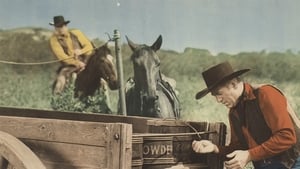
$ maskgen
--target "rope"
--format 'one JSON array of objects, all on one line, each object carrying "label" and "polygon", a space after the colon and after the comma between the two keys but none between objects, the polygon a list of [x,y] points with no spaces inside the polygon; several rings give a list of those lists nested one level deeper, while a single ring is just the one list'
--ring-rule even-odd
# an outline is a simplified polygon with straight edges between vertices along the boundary
[{"label": "rope", "polygon": [[[201,135],[210,134],[215,134],[219,133],[215,130],[213,131],[209,131],[209,123],[207,122],[205,131],[202,131],[200,132],[189,123],[187,121],[183,121],[183,123],[193,130],[193,132],[179,133],[136,133],[132,134],[135,136],[148,137],[157,137],[174,136],[186,136],[197,135],[200,141],[202,139]],[[164,119],[162,120],[166,120],[168,119]]]},{"label": "rope", "polygon": [[[199,140],[201,140],[202,136],[201,138],[200,133],[201,132],[197,131],[197,129],[196,129],[187,122],[185,120],[184,123],[194,131],[197,136],[198,136]],[[203,133],[207,133],[209,131],[207,130]]]},{"label": "rope", "polygon": [[[70,59],[77,57],[75,56],[67,58],[64,59],[60,59],[48,61],[40,62],[26,62],[28,63],[22,62],[16,62],[10,61],[0,60],[0,63],[14,65],[37,65],[50,64],[59,62]],[[106,31],[106,35],[107,34],[109,39],[106,43],[113,41],[115,41],[115,38],[111,38],[109,34]],[[96,49],[98,48],[94,48],[89,51],[91,51]]]},{"label": "rope", "polygon": [[193,133],[195,132],[183,133],[136,133],[132,134],[135,136],[148,137],[159,137],[174,136],[183,136],[198,135],[200,138],[201,139],[200,135],[209,134],[215,134],[218,132],[216,131],[203,131],[205,132],[201,132]]},{"label": "rope", "polygon": [[0,60],[0,63],[6,64],[17,65],[39,65],[48,64],[55,63],[70,59],[74,58],[75,56],[71,57],[68,58],[55,60],[42,62],[26,62],[28,63],[22,62],[18,62],[8,61]]},{"label": "rope", "polygon": [[[60,62],[66,60],[71,59],[77,56],[72,56],[74,57],[71,57],[63,59],[54,60],[41,62],[26,62],[28,63],[22,62],[16,62],[10,61],[0,60],[0,63],[14,65],[37,65],[50,64]],[[107,34],[109,39],[106,43],[113,41],[115,41],[115,38],[111,38],[109,34],[107,33],[105,34]],[[96,49],[98,48],[94,48],[89,51],[91,51]]]}]

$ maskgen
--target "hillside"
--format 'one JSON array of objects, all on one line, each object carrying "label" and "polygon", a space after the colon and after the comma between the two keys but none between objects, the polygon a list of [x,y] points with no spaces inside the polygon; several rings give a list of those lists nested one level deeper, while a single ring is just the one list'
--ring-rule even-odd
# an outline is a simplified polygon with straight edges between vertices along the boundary
[{"label": "hillside", "polygon": [[[245,78],[246,81],[261,83],[274,83],[286,92],[297,112],[300,112],[300,106],[294,104],[300,101],[300,89],[298,84],[300,81],[300,74],[298,69],[300,66],[300,53],[296,54],[288,51],[282,53],[278,52],[269,52],[263,51],[245,52],[234,55],[230,55],[225,53],[220,53],[216,56],[212,55],[207,49],[187,48],[181,53],[161,49],[158,53],[161,60],[161,69],[164,74],[177,80],[177,89],[179,92],[179,98],[182,104],[183,117],[186,119],[218,121],[223,121],[226,117],[226,109],[222,106],[214,103],[214,98],[208,97],[198,102],[194,98],[195,93],[205,87],[203,80],[202,82],[201,72],[214,64],[227,60],[233,64],[236,68],[248,68],[252,69]],[[33,66],[15,65],[0,63],[0,75],[1,79],[0,98],[0,106],[7,106],[26,107],[35,108],[50,109],[51,87],[59,63],[46,64]],[[48,40],[51,34],[50,30],[38,28],[21,28],[17,29],[0,31],[0,60],[29,63],[27,62],[40,62],[51,61],[56,59],[51,52],[49,47]],[[125,80],[132,76],[133,69],[130,59],[131,52],[123,37],[122,54]],[[111,92],[113,104],[116,106],[117,98],[117,92]],[[98,46],[102,44],[104,40],[98,39],[93,39],[94,43]],[[139,44],[144,42],[135,42]]]}]

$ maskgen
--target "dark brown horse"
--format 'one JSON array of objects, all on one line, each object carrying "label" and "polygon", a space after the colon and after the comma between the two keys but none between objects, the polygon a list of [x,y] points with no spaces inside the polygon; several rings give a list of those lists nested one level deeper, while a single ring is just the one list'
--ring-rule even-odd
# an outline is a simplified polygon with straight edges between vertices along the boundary
[{"label": "dark brown horse", "polygon": [[108,47],[106,42],[106,44],[100,47],[95,49],[95,54],[91,56],[87,63],[86,68],[78,74],[76,79],[75,82],[75,96],[78,97],[84,97],[93,95],[96,91],[98,89],[104,85],[103,80],[106,82],[111,90],[115,90],[119,88],[117,77],[114,64],[112,60],[113,59],[111,51]]},{"label": "dark brown horse", "polygon": [[160,60],[156,52],[160,49],[162,42],[162,38],[163,37],[159,36],[152,46],[142,45],[137,45],[127,38],[128,44],[133,52],[131,59],[133,63],[134,73],[134,77],[127,84],[129,87],[126,92],[126,98],[127,114],[132,115],[152,117],[167,118],[180,118],[180,107],[179,102],[177,98],[173,89],[167,81],[163,80],[162,75],[160,71]]}]

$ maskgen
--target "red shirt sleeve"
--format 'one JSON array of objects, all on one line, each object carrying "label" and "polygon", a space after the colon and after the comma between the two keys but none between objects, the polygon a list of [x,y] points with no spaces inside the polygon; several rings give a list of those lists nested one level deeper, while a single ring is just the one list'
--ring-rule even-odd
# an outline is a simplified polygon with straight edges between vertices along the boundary
[{"label": "red shirt sleeve", "polygon": [[249,151],[253,161],[264,159],[282,152],[288,149],[296,143],[296,137],[294,127],[291,119],[287,110],[287,101],[285,97],[276,89],[270,86],[264,86],[259,89],[259,93],[258,98],[260,107],[266,122],[272,132],[272,136],[266,141],[260,145],[250,149]]}]

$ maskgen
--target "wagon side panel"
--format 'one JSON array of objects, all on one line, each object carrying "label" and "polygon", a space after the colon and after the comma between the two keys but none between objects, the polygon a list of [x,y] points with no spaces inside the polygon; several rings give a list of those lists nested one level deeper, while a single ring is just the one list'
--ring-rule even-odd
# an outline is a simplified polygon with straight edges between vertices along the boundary
[{"label": "wagon side panel", "polygon": [[132,148],[131,146],[132,128],[131,124],[113,123],[87,122],[66,120],[20,117],[4,116],[0,116],[0,130],[9,133],[22,140],[42,161],[45,165],[47,169],[127,169],[131,168],[131,155]]}]

